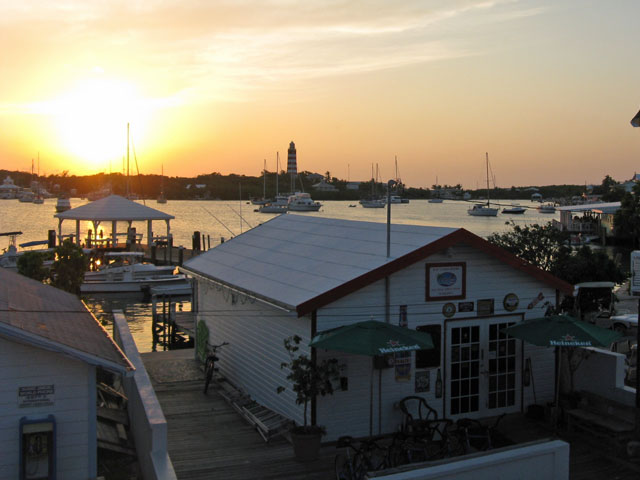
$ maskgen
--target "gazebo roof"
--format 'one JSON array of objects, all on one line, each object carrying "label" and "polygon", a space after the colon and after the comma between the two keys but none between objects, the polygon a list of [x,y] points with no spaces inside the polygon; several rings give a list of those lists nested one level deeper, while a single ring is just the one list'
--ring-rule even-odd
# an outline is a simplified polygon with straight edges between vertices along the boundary
[{"label": "gazebo roof", "polygon": [[167,220],[174,219],[175,217],[155,209],[140,204],[117,195],[112,195],[84,205],[54,215],[54,217],[64,220],[111,221],[133,221],[156,220]]}]

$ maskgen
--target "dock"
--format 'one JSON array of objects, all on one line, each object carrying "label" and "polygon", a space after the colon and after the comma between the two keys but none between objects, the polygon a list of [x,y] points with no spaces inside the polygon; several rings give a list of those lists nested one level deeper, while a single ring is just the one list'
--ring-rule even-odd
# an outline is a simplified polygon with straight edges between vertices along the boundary
[{"label": "dock", "polygon": [[[281,435],[271,438],[266,442],[258,432],[224,397],[214,381],[207,394],[203,393],[204,377],[191,349],[141,354],[168,423],[168,451],[178,478],[187,480],[221,478],[232,480],[275,479],[291,480],[304,478],[312,480],[334,478],[334,460],[337,450],[334,444],[323,445],[318,459],[304,464],[295,460],[291,443]],[[604,478],[620,480],[636,480],[640,474],[640,466],[615,457],[585,436],[560,432],[559,438],[570,443],[570,480],[594,480]],[[543,422],[535,421],[521,414],[510,414],[500,424],[499,432],[517,444],[543,438],[554,437],[553,429]]]},{"label": "dock", "polygon": [[168,449],[178,479],[201,479],[222,478],[231,480],[270,479],[322,479],[333,478],[335,446],[324,446],[317,461],[305,463],[295,461],[292,445],[282,436],[275,437],[266,442],[254,427],[229,404],[217,389],[214,381],[207,394],[203,393],[203,374],[194,358],[193,349],[162,352],[145,353],[141,355],[146,368],[151,378],[168,424]]}]

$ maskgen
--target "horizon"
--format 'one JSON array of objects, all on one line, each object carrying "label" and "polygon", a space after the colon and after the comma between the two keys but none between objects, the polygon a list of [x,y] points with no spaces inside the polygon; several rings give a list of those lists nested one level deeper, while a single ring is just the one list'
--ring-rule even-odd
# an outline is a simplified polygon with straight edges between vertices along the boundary
[{"label": "horizon", "polygon": [[481,189],[485,181],[485,151],[498,187],[599,184],[607,174],[621,182],[631,178],[640,159],[640,130],[628,124],[640,107],[637,79],[640,73],[634,46],[640,43],[635,19],[640,17],[640,3],[624,0],[611,5],[595,0],[454,0],[404,1],[390,4],[381,0],[362,2],[337,0],[333,3],[254,0],[205,3],[173,0],[132,5],[126,2],[71,1],[62,6],[41,0],[29,0],[0,7],[5,57],[0,85],[0,169],[30,172],[32,161],[40,157],[40,173],[85,175],[121,171],[127,147],[127,123],[131,123],[130,164],[145,174],[191,177],[213,173],[260,176],[265,158],[268,171],[275,171],[276,151],[283,161],[290,140],[296,143],[299,169],[353,181],[369,181],[372,165],[378,164],[383,179],[395,178],[395,157],[402,182],[413,188],[460,183],[465,189]]}]

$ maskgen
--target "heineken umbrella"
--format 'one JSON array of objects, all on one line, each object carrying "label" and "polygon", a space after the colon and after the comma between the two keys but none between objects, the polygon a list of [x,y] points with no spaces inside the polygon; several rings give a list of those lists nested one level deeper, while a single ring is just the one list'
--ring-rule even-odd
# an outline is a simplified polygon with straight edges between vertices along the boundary
[{"label": "heineken umbrella", "polygon": [[369,356],[383,355],[393,353],[434,348],[430,334],[413,330],[383,322],[373,320],[369,320],[320,332],[313,338],[309,345],[312,347]]},{"label": "heineken umbrella", "polygon": [[[380,355],[434,348],[430,333],[421,332],[379,321],[369,320],[320,332],[314,336],[309,345],[312,347],[374,357]],[[370,435],[372,434],[373,414],[373,367],[371,373],[370,402]],[[381,407],[379,403],[379,419],[381,416]]]},{"label": "heineken umbrella", "polygon": [[[618,332],[600,327],[567,315],[552,315],[535,319],[527,320],[503,330],[508,335],[538,346],[563,347],[589,347],[594,346],[607,347],[620,336]],[[562,356],[560,353],[558,361],[558,372],[556,372],[556,394],[555,405],[558,407],[560,367]]]}]

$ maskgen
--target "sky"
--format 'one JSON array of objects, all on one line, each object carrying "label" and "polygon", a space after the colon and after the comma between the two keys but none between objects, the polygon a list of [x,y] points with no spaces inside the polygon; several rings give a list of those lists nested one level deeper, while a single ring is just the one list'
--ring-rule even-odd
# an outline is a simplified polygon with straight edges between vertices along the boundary
[{"label": "sky", "polygon": [[275,171],[277,152],[283,161],[290,141],[296,142],[299,169],[356,181],[370,179],[376,165],[381,182],[398,175],[407,186],[428,188],[435,183],[477,188],[486,184],[485,156],[488,152],[493,179],[498,187],[559,184],[599,184],[606,174],[622,182],[640,170],[640,130],[629,123],[640,107],[640,28],[640,3],[636,0],[425,0],[419,1],[357,0],[108,0],[0,0],[0,169],[30,171],[32,164],[43,174],[67,172],[80,175],[123,170],[127,149],[127,123],[130,127],[130,171],[171,176],[193,176],[215,172],[260,176],[266,159],[267,171]]}]

